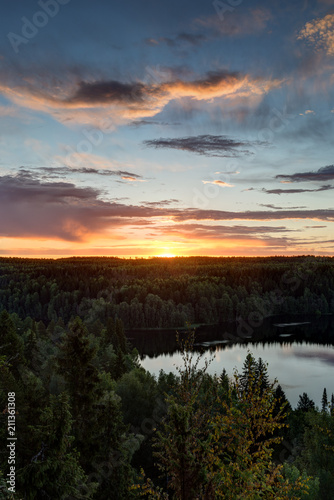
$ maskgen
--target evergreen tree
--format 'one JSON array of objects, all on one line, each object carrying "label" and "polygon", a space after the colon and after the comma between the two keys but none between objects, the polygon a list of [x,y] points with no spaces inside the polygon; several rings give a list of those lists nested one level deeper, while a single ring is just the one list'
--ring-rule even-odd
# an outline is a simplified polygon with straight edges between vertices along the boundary
[{"label": "evergreen tree", "polygon": [[121,319],[117,318],[116,320],[115,327],[115,333],[116,343],[117,341],[116,349],[121,351],[121,353],[125,354],[128,352],[127,345],[127,341],[125,336],[123,323]]},{"label": "evergreen tree", "polygon": [[327,392],[326,388],[324,388],[322,398],[322,412],[327,413],[328,407],[328,403]]},{"label": "evergreen tree", "polygon": [[306,422],[303,439],[303,447],[300,454],[295,461],[297,467],[301,470],[306,470],[307,473],[319,477],[319,499],[330,499],[334,498],[334,420],[329,414],[324,412],[312,411],[305,414]]},{"label": "evergreen tree", "polygon": [[[202,369],[197,369],[198,359],[194,364],[189,350],[183,350],[184,369],[180,371],[180,377],[175,393],[167,398],[168,411],[161,430],[157,434],[157,451],[156,455],[160,469],[165,472],[168,482],[168,489],[174,492],[173,498],[180,500],[211,499],[219,498],[234,499],[239,498],[253,500],[259,498],[273,499],[280,498],[299,498],[302,492],[307,492],[307,477],[304,481],[300,476],[293,483],[283,478],[281,465],[275,465],[272,461],[273,444],[280,442],[281,438],[274,435],[276,430],[281,428],[284,415],[284,408],[274,417],[275,400],[274,395],[275,383],[269,385],[265,390],[262,386],[262,377],[255,377],[257,365],[249,355],[246,360],[247,376],[246,391],[244,372],[242,381],[236,372],[234,379],[234,387],[231,388],[228,401],[219,398],[204,406],[200,404],[201,389],[207,365]],[[147,479],[142,489],[143,493],[157,499],[166,498],[163,493],[154,487],[153,482]],[[215,411],[218,402],[221,410]],[[262,373],[266,375],[265,368]]]},{"label": "evergreen tree", "polygon": [[0,340],[1,354],[6,356],[7,363],[10,363],[14,372],[17,374],[18,366],[25,361],[23,353],[23,343],[21,339],[16,332],[16,329],[11,317],[5,309],[0,315]]},{"label": "evergreen tree", "polygon": [[65,382],[65,388],[69,393],[72,410],[74,434],[77,440],[77,445],[79,450],[83,455],[82,460],[89,460],[89,457],[84,453],[84,449],[89,447],[89,443],[87,437],[90,434],[92,423],[95,419],[95,413],[93,406],[99,399],[102,393],[98,371],[93,363],[96,355],[96,348],[92,344],[87,330],[83,324],[80,318],[77,318],[69,324],[69,328],[59,348],[59,355],[57,359],[58,371],[63,377]]},{"label": "evergreen tree", "polygon": [[[35,446],[31,451],[30,463],[18,472],[19,490],[27,500],[32,500],[38,498],[54,498],[63,499],[71,497],[78,499],[91,498],[97,487],[95,483],[86,484],[87,479],[84,472],[79,463],[79,455],[72,447],[74,438],[71,434],[72,422],[68,395],[64,393],[57,396],[50,396],[50,403],[41,413],[38,426],[31,426],[30,430],[34,434]],[[85,495],[83,495],[83,483],[85,486],[84,491]],[[90,496],[85,496],[88,490]]]},{"label": "evergreen tree", "polygon": [[307,394],[307,393],[304,392],[303,394],[299,396],[299,398],[297,406],[297,410],[304,411],[302,412],[307,412],[315,409],[315,405],[314,401],[309,398]]},{"label": "evergreen tree", "polygon": [[239,381],[241,389],[247,393],[249,390],[250,386],[254,381],[256,376],[257,368],[257,363],[252,354],[248,353],[245,359],[242,372],[240,376],[240,380]]},{"label": "evergreen tree", "polygon": [[261,394],[262,393],[269,387],[269,377],[267,368],[267,364],[265,364],[261,358],[262,357],[259,357],[257,363],[255,374],[256,378],[259,382],[261,390]]},{"label": "evergreen tree", "polygon": [[229,391],[229,378],[227,374],[226,369],[224,368],[220,376],[220,383],[222,388],[225,393],[228,393]]}]

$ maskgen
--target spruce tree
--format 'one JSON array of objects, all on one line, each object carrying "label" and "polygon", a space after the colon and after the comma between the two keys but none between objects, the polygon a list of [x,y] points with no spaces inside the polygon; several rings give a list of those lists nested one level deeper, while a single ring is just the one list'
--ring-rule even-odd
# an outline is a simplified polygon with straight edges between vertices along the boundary
[{"label": "spruce tree", "polygon": [[31,455],[29,463],[22,469],[18,471],[19,492],[28,500],[39,498],[74,498],[78,499],[91,498],[98,485],[94,483],[87,484],[87,478],[79,462],[79,455],[73,447],[72,422],[70,410],[69,398],[67,394],[63,393],[58,396],[51,396],[48,406],[42,410],[37,425],[31,426],[30,428],[35,444],[30,451]]},{"label": "spruce tree", "polygon": [[57,360],[57,372],[63,376],[65,383],[65,388],[70,396],[70,402],[72,409],[74,436],[76,437],[78,449],[83,453],[82,462],[91,459],[85,455],[84,451],[89,448],[89,437],[91,430],[91,426],[95,419],[95,412],[93,405],[97,403],[102,393],[98,371],[96,367],[93,363],[95,359],[96,349],[92,344],[87,330],[80,318],[77,318],[70,323],[68,331],[59,347],[59,354]]},{"label": "spruce tree", "polygon": [[328,407],[328,403],[327,392],[326,388],[324,388],[322,398],[322,412],[327,413]]},{"label": "spruce tree", "polygon": [[302,412],[307,412],[315,409],[315,405],[314,401],[309,398],[306,392],[303,393],[303,394],[299,396],[299,398],[297,406],[297,410],[304,411]]}]

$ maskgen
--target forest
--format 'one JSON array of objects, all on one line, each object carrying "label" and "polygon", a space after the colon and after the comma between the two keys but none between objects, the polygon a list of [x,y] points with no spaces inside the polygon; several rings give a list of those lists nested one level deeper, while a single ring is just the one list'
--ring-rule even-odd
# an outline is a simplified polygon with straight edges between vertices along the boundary
[{"label": "forest", "polygon": [[[269,380],[267,363],[248,352],[241,371],[229,377],[223,367],[220,374],[210,375],[207,370],[210,360],[201,369],[194,347],[197,325],[220,324],[240,318],[252,323],[255,314],[263,318],[278,314],[311,314],[317,317],[334,313],[334,258],[300,257],[240,258],[210,258],[206,257],[134,259],[102,258],[38,259],[0,258],[0,431],[0,498],[11,499],[183,499],[334,499],[334,395],[324,389],[319,409],[306,393],[300,395],[297,406],[292,408],[279,382]],[[151,330],[173,327],[183,361],[176,374],[161,372],[155,376],[141,368],[139,353],[131,344],[128,333],[133,329]],[[8,433],[14,424],[15,444]]]}]

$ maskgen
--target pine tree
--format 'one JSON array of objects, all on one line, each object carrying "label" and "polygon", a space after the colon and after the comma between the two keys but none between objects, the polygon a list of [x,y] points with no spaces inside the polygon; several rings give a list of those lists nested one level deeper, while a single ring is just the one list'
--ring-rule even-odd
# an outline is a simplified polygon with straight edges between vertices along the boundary
[{"label": "pine tree", "polygon": [[328,403],[327,392],[326,388],[324,388],[322,398],[322,412],[327,413],[328,407]]}]

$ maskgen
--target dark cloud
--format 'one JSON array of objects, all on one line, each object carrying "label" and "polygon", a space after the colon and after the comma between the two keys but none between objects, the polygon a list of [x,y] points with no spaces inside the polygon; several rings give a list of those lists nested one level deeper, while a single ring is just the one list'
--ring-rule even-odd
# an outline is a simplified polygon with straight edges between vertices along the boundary
[{"label": "dark cloud", "polygon": [[306,208],[306,206],[302,206],[288,207],[282,207],[271,204],[258,204],[258,205],[266,208],[270,208],[276,210],[287,210],[285,209],[291,210],[298,209],[302,209]]},{"label": "dark cloud", "polygon": [[[276,226],[246,226],[242,225],[228,226],[214,225],[192,224],[180,224],[175,228],[174,232],[190,231],[198,237],[232,237],[239,236],[243,237],[247,236],[248,237],[254,235],[271,233],[294,232],[297,230],[288,229],[284,226],[274,227]],[[171,230],[169,225],[166,230]]]},{"label": "dark cloud", "polygon": [[117,79],[94,79],[82,70],[77,74],[67,71],[55,80],[51,80],[44,70],[29,71],[25,79],[17,72],[0,75],[0,85],[2,94],[13,102],[24,102],[24,107],[48,113],[60,123],[73,122],[84,124],[90,123],[101,129],[110,128],[129,121],[144,119],[150,120],[159,113],[171,102],[179,100],[210,102],[214,99],[226,99],[230,101],[238,97],[257,98],[282,85],[282,80],[254,76],[224,69],[197,76],[186,66],[164,67],[158,66],[146,67],[144,80],[121,81]]},{"label": "dark cloud", "polygon": [[[85,82],[80,82],[79,87],[73,96],[67,100],[71,103],[86,103],[99,104],[107,102],[112,103],[120,103],[131,104],[139,102],[144,102],[147,97],[148,89],[143,83],[122,83],[118,81],[113,80],[109,81]],[[152,88],[150,92],[154,92]]]},{"label": "dark cloud", "polygon": [[175,220],[179,221],[194,220],[265,220],[284,220],[288,219],[301,220],[305,219],[312,220],[319,220],[334,221],[334,209],[297,210],[262,211],[250,211],[238,212],[215,210],[187,209],[173,214]]},{"label": "dark cloud", "polygon": [[316,181],[322,182],[327,181],[334,180],[334,165],[330,165],[321,168],[317,171],[313,172],[312,171],[296,173],[290,175],[288,174],[281,174],[276,176],[277,179],[283,179],[292,182]]},{"label": "dark cloud", "polygon": [[276,195],[285,194],[298,194],[308,192],[315,192],[326,191],[334,189],[334,186],[328,185],[324,185],[319,188],[315,189],[293,189],[295,188],[289,189],[274,189],[268,190],[264,188],[260,191],[267,193],[265,194],[278,194]]},{"label": "dark cloud", "polygon": [[145,125],[164,126],[177,126],[181,124],[180,122],[162,122],[151,120],[147,120],[143,119],[141,120],[137,120],[130,123],[129,126],[137,127]]},{"label": "dark cloud", "polygon": [[225,86],[232,90],[236,86],[245,81],[246,76],[236,72],[230,72],[226,70],[216,71],[210,71],[201,78],[194,80],[186,80],[184,76],[188,75],[188,71],[178,67],[172,68],[159,68],[159,70],[147,67],[148,75],[153,78],[154,82],[150,83],[135,82],[125,83],[116,80],[104,81],[105,80],[91,82],[81,81],[78,85],[74,94],[64,101],[58,100],[59,103],[71,105],[86,104],[96,105],[105,103],[114,104],[132,105],[136,104],[140,105],[152,103],[155,105],[159,99],[165,99],[170,94],[174,94],[181,90],[182,95],[186,90],[191,95],[207,91],[211,92],[220,89],[223,94]]},{"label": "dark cloud", "polygon": [[64,176],[77,173],[82,174],[86,174],[104,176],[110,176],[129,177],[137,179],[141,179],[143,177],[137,174],[125,171],[119,170],[108,170],[84,167],[75,169],[67,167],[42,167],[37,170],[47,176]]},{"label": "dark cloud", "polygon": [[235,157],[244,154],[248,155],[253,153],[248,149],[255,145],[262,145],[266,143],[255,142],[251,143],[246,141],[236,141],[225,136],[218,135],[200,135],[198,136],[180,138],[164,138],[149,140],[143,142],[147,147],[162,148],[168,148],[177,149],[203,155],[217,157]]},{"label": "dark cloud", "polygon": [[165,44],[170,47],[175,48],[182,48],[186,45],[197,46],[208,40],[207,36],[200,34],[195,34],[183,32],[172,38],[171,37],[167,37],[149,38],[145,39],[145,43],[151,46],[156,46],[161,44]]},{"label": "dark cloud", "polygon": [[[191,208],[178,209],[171,206],[179,200],[163,200],[159,202],[147,202],[138,206],[104,200],[102,191],[88,187],[78,187],[70,182],[47,182],[34,177],[32,173],[26,170],[15,174],[0,177],[0,214],[7,214],[0,218],[0,235],[7,237],[49,237],[72,241],[83,241],[93,234],[99,234],[128,225],[133,226],[143,226],[159,222],[159,228],[165,217],[177,223],[176,230],[180,228],[182,223],[194,221],[215,221],[248,220],[259,221],[297,219],[334,221],[334,209],[261,211],[236,212],[217,210],[203,210]],[[287,230],[283,227],[273,228],[263,226],[254,229],[237,226],[233,229],[217,227],[212,229],[193,225],[193,230],[213,236],[212,231],[221,235],[240,235],[262,234],[266,232],[282,232]]]},{"label": "dark cloud", "polygon": [[[12,176],[8,175],[0,177],[0,197],[1,203],[20,203],[39,202],[48,204],[53,203],[67,204],[67,200],[71,198],[83,201],[86,201],[97,197],[100,193],[97,189],[91,188],[77,188],[74,184],[66,182],[54,182],[50,183],[46,182],[43,183],[35,178],[32,173],[26,170],[23,170]],[[2,214],[7,212],[1,210]]]},{"label": "dark cloud", "polygon": [[87,187],[78,187],[69,182],[45,182],[33,176],[30,172],[22,171],[14,175],[8,175],[0,177],[0,213],[7,215],[0,218],[0,232],[1,236],[18,237],[52,237],[72,241],[83,241],[90,233],[97,233],[107,228],[127,224],[136,224],[135,218],[150,217],[152,208],[135,207],[113,202],[102,201],[102,194],[100,190]]},{"label": "dark cloud", "polygon": [[169,205],[177,203],[180,203],[180,200],[176,199],[171,199],[167,200],[164,200],[152,202],[149,202],[145,201],[141,202],[143,205],[155,207],[155,206],[157,207],[162,206]]},{"label": "dark cloud", "polygon": [[325,225],[312,225],[310,226],[304,226],[306,229],[311,228],[311,229],[318,228],[327,228],[327,226]]}]

